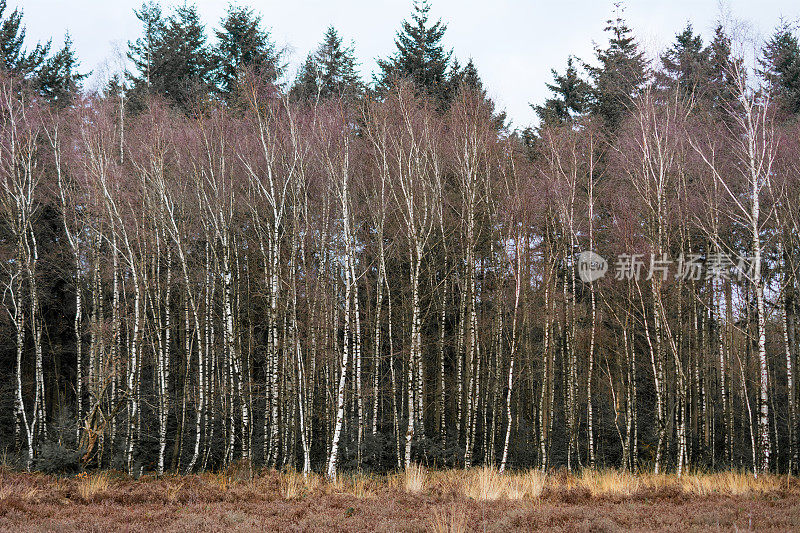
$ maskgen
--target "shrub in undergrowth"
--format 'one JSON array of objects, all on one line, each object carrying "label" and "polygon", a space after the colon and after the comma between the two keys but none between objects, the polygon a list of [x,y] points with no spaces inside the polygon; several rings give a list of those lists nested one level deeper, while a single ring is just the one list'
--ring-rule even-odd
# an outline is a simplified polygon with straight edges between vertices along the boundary
[{"label": "shrub in undergrowth", "polygon": [[420,437],[415,440],[412,451],[419,462],[442,469],[451,468],[458,468],[462,465],[465,449],[461,447],[456,439],[448,438],[444,441],[427,437]]},{"label": "shrub in undergrowth", "polygon": [[33,468],[38,471],[49,474],[58,474],[65,475],[78,473],[82,470],[81,459],[83,452],[80,450],[73,449],[55,442],[47,442],[41,445],[37,457],[34,459]]}]

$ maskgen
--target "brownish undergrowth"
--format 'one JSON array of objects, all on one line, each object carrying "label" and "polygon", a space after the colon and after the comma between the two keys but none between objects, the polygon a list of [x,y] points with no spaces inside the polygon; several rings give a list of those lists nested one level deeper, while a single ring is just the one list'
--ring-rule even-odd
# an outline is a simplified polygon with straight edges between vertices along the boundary
[{"label": "brownish undergrowth", "polygon": [[800,483],[797,479],[769,475],[756,478],[747,473],[733,472],[676,476],[643,474],[636,476],[620,471],[588,471],[576,476],[561,473],[546,475],[536,471],[514,472],[501,475],[492,469],[432,471],[419,467],[396,475],[341,474],[334,483],[315,475],[269,471],[252,476],[242,469],[186,476],[143,477],[137,481],[113,472],[89,473],[67,478],[0,470],[0,531],[104,531],[127,530],[162,531],[228,530],[347,531],[506,531],[553,530],[576,531],[660,530],[800,530]]}]

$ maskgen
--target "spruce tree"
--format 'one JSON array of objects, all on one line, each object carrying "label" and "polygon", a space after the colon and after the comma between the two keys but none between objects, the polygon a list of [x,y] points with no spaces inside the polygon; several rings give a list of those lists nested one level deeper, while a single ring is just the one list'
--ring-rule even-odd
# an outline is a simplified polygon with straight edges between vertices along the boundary
[{"label": "spruce tree", "polygon": [[591,97],[591,111],[602,118],[608,130],[614,131],[621,123],[628,111],[631,101],[648,80],[647,61],[635,40],[630,29],[622,17],[620,5],[616,4],[617,14],[615,19],[607,21],[608,25],[605,29],[610,35],[608,47],[604,49],[596,48],[596,59],[600,65],[586,67],[593,82]]},{"label": "spruce tree", "polygon": [[352,46],[345,46],[342,39],[334,27],[330,26],[326,31],[323,39],[316,51],[309,55],[300,70],[291,92],[293,97],[300,99],[328,98],[342,96],[346,98],[353,98],[363,93],[364,87],[357,70],[357,63]]},{"label": "spruce tree", "polygon": [[662,89],[669,89],[677,87],[681,94],[686,97],[693,96],[701,98],[707,96],[709,88],[711,48],[704,47],[701,36],[694,33],[691,24],[687,24],[683,31],[676,36],[675,43],[660,57],[662,70],[656,74],[656,79]]},{"label": "spruce tree", "polygon": [[389,59],[378,59],[379,72],[376,78],[376,84],[379,91],[384,90],[392,85],[394,81],[400,78],[411,78],[419,89],[432,97],[441,105],[445,105],[450,94],[448,72],[452,51],[446,51],[441,42],[447,26],[439,20],[429,25],[429,16],[430,4],[425,0],[415,0],[411,21],[407,20],[402,23],[402,29],[397,34],[395,42],[398,51]]},{"label": "spruce tree", "polygon": [[37,43],[29,53],[25,48],[25,41],[26,29],[22,22],[23,13],[18,7],[6,17],[4,16],[7,8],[7,0],[0,0],[0,68],[20,78],[27,78],[34,74],[43,64],[51,47],[50,41],[44,44]]},{"label": "spruce tree", "polygon": [[781,23],[762,49],[762,56],[759,60],[759,72],[766,82],[774,100],[788,113],[793,115],[800,112],[800,46],[797,38],[787,23]]},{"label": "spruce tree", "polygon": [[206,43],[205,28],[194,5],[185,5],[177,8],[169,20],[165,34],[166,56],[166,75],[162,78],[164,94],[185,109],[189,109],[194,99],[206,95],[210,86],[210,58]]},{"label": "spruce tree", "polygon": [[144,4],[136,14],[144,26],[144,35],[134,43],[129,43],[129,56],[138,72],[130,75],[134,85],[132,97],[137,100],[144,94],[158,95],[188,112],[196,101],[207,95],[210,87],[210,58],[206,43],[205,30],[195,6],[191,5],[184,5],[177,7],[172,15],[165,20],[158,5],[153,2]]},{"label": "spruce tree", "polygon": [[25,82],[32,91],[60,106],[69,105],[81,82],[88,75],[77,73],[78,62],[69,34],[66,35],[63,48],[51,56],[48,56],[51,48],[51,40],[44,44],[37,43],[30,53],[25,48],[25,39],[26,29],[22,22],[23,12],[17,8],[6,17],[7,0],[0,0],[0,69]]},{"label": "spruce tree", "polygon": [[730,39],[721,25],[716,25],[714,37],[708,47],[709,51],[709,73],[708,77],[709,91],[709,97],[714,108],[720,111],[726,111],[736,98],[736,87],[735,72],[741,71],[743,59],[733,56]]},{"label": "spruce tree", "polygon": [[282,73],[284,68],[281,62],[282,53],[272,41],[269,32],[261,28],[262,19],[250,9],[231,5],[220,24],[222,28],[215,31],[217,42],[212,51],[213,77],[216,91],[226,100],[230,100],[236,92],[242,69],[251,69],[255,74],[273,84]]},{"label": "spruce tree", "polygon": [[70,37],[68,33],[65,38],[64,46],[52,56],[45,59],[36,77],[36,84],[39,93],[59,106],[69,105],[80,88],[81,82],[89,74],[82,74],[77,71],[79,62],[73,49]]},{"label": "spruce tree", "polygon": [[137,87],[149,92],[152,85],[152,79],[158,79],[161,74],[155,70],[161,63],[158,55],[164,48],[163,44],[166,22],[163,17],[162,11],[158,3],[153,1],[144,3],[138,11],[133,11],[142,24],[143,28],[143,35],[134,42],[128,43],[129,50],[127,56],[133,64],[136,72],[127,74]]},{"label": "spruce tree", "polygon": [[575,65],[574,58],[570,56],[567,61],[567,66],[563,75],[552,69],[553,83],[546,84],[547,88],[553,93],[553,97],[547,99],[543,105],[532,106],[540,119],[540,126],[559,124],[572,121],[576,117],[585,113],[588,99],[591,88],[586,81],[581,78]]},{"label": "spruce tree", "polygon": [[458,90],[459,87],[465,86],[481,92],[485,95],[485,90],[481,78],[471,57],[462,69],[456,59],[453,60],[450,76],[450,83],[454,90]]},{"label": "spruce tree", "polygon": [[505,111],[495,112],[495,103],[488,95],[472,58],[470,58],[462,70],[457,61],[453,60],[453,66],[451,70],[450,79],[451,92],[447,99],[451,99],[460,90],[465,89],[475,91],[480,94],[491,110],[495,127],[498,131],[506,126],[506,121],[507,115]]}]

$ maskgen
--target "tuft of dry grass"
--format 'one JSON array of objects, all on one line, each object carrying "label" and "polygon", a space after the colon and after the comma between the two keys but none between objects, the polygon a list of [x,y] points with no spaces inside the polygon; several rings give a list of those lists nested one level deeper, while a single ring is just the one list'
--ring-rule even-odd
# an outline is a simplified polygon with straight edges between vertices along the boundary
[{"label": "tuft of dry grass", "polygon": [[638,481],[638,487],[639,491],[649,491],[653,493],[680,492],[681,490],[677,476],[663,473],[657,474],[649,472],[635,474]]},{"label": "tuft of dry grass", "polygon": [[441,508],[435,510],[431,519],[429,530],[435,533],[464,533],[468,530],[467,525],[467,516],[464,510],[452,507],[446,510]]},{"label": "tuft of dry grass", "polygon": [[168,502],[173,503],[178,501],[180,495],[184,487],[184,482],[180,481],[174,483],[169,483],[166,488],[165,495]]},{"label": "tuft of dry grass", "polygon": [[374,476],[359,473],[351,477],[351,491],[354,496],[359,499],[369,499],[375,497],[376,491],[380,485],[376,480]]},{"label": "tuft of dry grass", "polygon": [[[406,493],[404,472],[389,475],[341,473],[338,492],[317,474],[304,478],[299,474],[266,469],[249,481],[212,474],[153,476],[136,479],[117,473],[68,478],[16,472],[0,472],[0,530],[97,531],[129,529],[140,531],[179,532],[190,530],[258,530],[266,526],[273,530],[420,531],[462,532],[474,530],[521,531],[562,529],[571,531],[634,528],[646,530],[796,530],[800,520],[800,509],[797,505],[800,483],[795,477],[753,475],[742,472],[714,474],[688,471],[680,480],[673,474],[639,474],[636,492],[621,505],[617,496],[593,499],[587,486],[595,488],[597,496],[624,492],[615,488],[632,474],[610,470],[571,475],[563,471],[547,475],[534,471],[488,472],[478,469],[428,470],[419,496]],[[97,479],[107,478],[108,488],[87,501],[78,495],[78,484],[97,487]],[[499,498],[494,502],[467,498],[464,494],[470,485],[478,486],[485,481],[484,495]],[[285,500],[286,481],[294,475],[300,498]],[[228,485],[228,492],[218,490],[220,480]],[[375,491],[375,499],[358,499],[356,495],[367,496]],[[709,496],[692,495],[700,489]]]},{"label": "tuft of dry grass", "polygon": [[[352,474],[343,473],[339,473],[334,480],[326,486],[332,488],[334,493],[345,494],[349,494],[359,499],[366,499],[373,498],[382,485],[386,484],[390,485],[393,483],[390,477],[388,480],[383,477],[357,472]],[[310,477],[311,483],[317,486],[321,485],[323,481],[318,478],[315,480]]]},{"label": "tuft of dry grass", "polygon": [[95,496],[102,495],[109,487],[109,478],[107,474],[102,472],[92,474],[84,472],[78,476],[78,493],[83,499],[89,501],[93,500]]},{"label": "tuft of dry grass", "polygon": [[324,477],[319,474],[311,472],[304,478],[305,488],[309,493],[313,493],[321,489],[324,485]]},{"label": "tuft of dry grass", "polygon": [[[312,494],[324,486],[324,480],[319,474],[313,473],[305,474],[292,470],[287,471],[287,472],[280,474],[280,485],[284,497],[290,500],[297,499],[309,494]],[[342,479],[345,476],[337,476],[337,480],[329,485],[336,490],[340,489],[345,490],[345,485]]]},{"label": "tuft of dry grass", "polygon": [[233,480],[227,471],[221,471],[203,477],[211,482],[209,484],[213,487],[223,492],[227,492],[231,487],[233,483]]},{"label": "tuft of dry grass", "polygon": [[635,493],[639,490],[640,479],[632,473],[622,470],[595,470],[587,469],[582,471],[576,481],[578,486],[589,491],[592,497],[609,497],[629,496]]},{"label": "tuft of dry grass", "polygon": [[240,482],[248,481],[252,480],[255,472],[249,460],[241,459],[230,464],[226,469],[226,473],[231,481]]},{"label": "tuft of dry grass", "polygon": [[[800,496],[800,482],[796,477],[765,474],[757,476],[745,471],[707,473],[690,471],[679,478],[672,473],[655,475],[647,472],[636,474],[622,470],[585,470],[576,475],[563,471],[546,474],[538,470],[512,471],[501,474],[494,468],[431,470],[416,464],[405,471],[387,475],[343,472],[331,483],[318,474],[304,475],[296,471],[281,472],[271,469],[262,470],[256,476],[236,475],[227,469],[220,472],[190,475],[146,476],[136,480],[112,471],[90,474],[84,473],[75,478],[61,478],[39,474],[0,472],[0,518],[5,509],[22,511],[32,504],[63,505],[73,497],[83,502],[133,505],[147,503],[153,504],[241,502],[271,502],[278,498],[285,505],[300,505],[309,498],[320,498],[335,501],[350,499],[354,509],[370,500],[384,501],[405,493],[409,495],[403,502],[446,502],[465,508],[475,502],[536,502],[536,506],[547,506],[550,500],[562,500],[568,503],[582,502],[592,498],[601,506],[604,499],[640,501],[660,500],[667,501],[683,495],[686,501],[718,496],[757,499],[765,496],[782,498]],[[444,506],[432,527],[458,530],[459,521]]]},{"label": "tuft of dry grass", "polygon": [[426,488],[428,474],[427,470],[424,466],[416,464],[412,464],[403,472],[403,486],[405,491],[414,494],[420,493]]},{"label": "tuft of dry grass", "polygon": [[493,468],[487,467],[472,470],[464,481],[463,491],[466,496],[472,499],[486,501],[493,501],[501,498],[505,491],[509,479],[501,474]]},{"label": "tuft of dry grass", "polygon": [[522,474],[518,474],[521,483],[524,488],[524,496],[534,499],[539,499],[542,495],[546,487],[547,481],[547,475],[538,469],[532,469]]},{"label": "tuft of dry grass", "polygon": [[282,488],[283,494],[286,499],[294,499],[298,498],[302,495],[305,485],[302,474],[292,470],[285,473],[282,477]]},{"label": "tuft of dry grass", "polygon": [[0,501],[1,501],[11,498],[19,498],[20,500],[28,502],[34,500],[39,493],[39,489],[35,486],[29,485],[24,483],[16,482],[6,483],[0,483]]},{"label": "tuft of dry grass", "polygon": [[11,471],[13,468],[13,463],[12,456],[8,452],[7,446],[0,451],[0,470],[5,471]]},{"label": "tuft of dry grass", "polygon": [[470,499],[492,501],[503,498],[513,500],[526,499],[539,499],[543,493],[547,483],[547,475],[537,470],[500,474],[496,469],[487,467],[468,470],[460,479],[460,492]]},{"label": "tuft of dry grass", "polygon": [[757,476],[745,471],[727,471],[707,474],[688,474],[681,477],[679,483],[683,492],[694,495],[703,496],[718,494],[732,496],[743,496],[779,492],[784,486],[784,478],[771,474],[761,474]]}]

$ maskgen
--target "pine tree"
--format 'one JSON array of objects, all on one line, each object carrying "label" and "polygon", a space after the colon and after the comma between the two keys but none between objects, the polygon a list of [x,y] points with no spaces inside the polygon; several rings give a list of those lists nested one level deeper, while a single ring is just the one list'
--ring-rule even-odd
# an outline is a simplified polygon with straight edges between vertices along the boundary
[{"label": "pine tree", "polygon": [[787,113],[792,114],[800,113],[800,46],[797,38],[787,23],[781,23],[762,49],[762,56],[759,60],[760,73],[767,83],[773,97]]},{"label": "pine tree", "polygon": [[611,34],[607,49],[596,49],[596,56],[599,66],[587,66],[588,70],[593,82],[591,101],[592,111],[603,119],[606,127],[613,132],[620,124],[628,111],[631,100],[643,86],[648,79],[647,62],[644,56],[622,16],[620,4],[616,4],[617,14],[615,20],[609,20],[605,30]]},{"label": "pine tree", "polygon": [[453,90],[457,90],[461,86],[466,86],[472,89],[477,90],[484,94],[486,93],[481,79],[471,57],[462,70],[457,60],[453,60],[450,76],[450,80]]},{"label": "pine tree", "polygon": [[551,70],[554,82],[546,84],[548,89],[555,95],[547,99],[543,105],[532,106],[538,115],[541,126],[558,124],[568,122],[581,115],[586,111],[587,102],[591,88],[580,76],[574,63],[574,58],[570,56],[567,61],[567,67],[564,74],[559,74],[555,69]]},{"label": "pine tree", "polygon": [[480,94],[487,103],[492,111],[493,119],[496,129],[501,129],[505,127],[507,115],[505,111],[495,112],[495,103],[488,95],[472,58],[470,58],[462,70],[456,59],[454,60],[450,75],[450,92],[448,95],[448,102],[460,90],[467,89],[475,91]]},{"label": "pine tree", "polygon": [[210,85],[210,59],[206,44],[205,30],[195,6],[191,5],[184,5],[177,7],[172,15],[165,19],[158,5],[152,2],[144,5],[136,14],[144,27],[144,35],[134,43],[129,43],[129,56],[138,72],[130,76],[133,82],[133,100],[141,99],[142,94],[157,95],[185,110],[189,110],[197,98],[207,95]]},{"label": "pine tree", "polygon": [[132,43],[128,43],[129,50],[127,55],[133,64],[137,73],[127,75],[135,84],[143,86],[149,92],[152,84],[151,80],[160,76],[155,67],[159,62],[158,54],[163,48],[163,42],[166,23],[159,5],[155,1],[143,4],[139,11],[133,11],[143,25],[144,35]]},{"label": "pine tree", "polygon": [[273,84],[282,73],[285,67],[281,64],[282,51],[276,49],[268,31],[261,29],[261,17],[248,8],[231,5],[221,23],[221,29],[216,31],[217,42],[212,51],[213,79],[217,91],[227,101],[235,94],[242,69],[249,69]]},{"label": "pine tree", "polygon": [[24,47],[26,29],[22,22],[23,13],[18,7],[6,17],[3,17],[7,8],[7,0],[0,0],[0,68],[20,78],[28,78],[38,70],[43,64],[51,46],[50,40],[46,44],[37,43],[32,51],[28,52]]},{"label": "pine tree", "polygon": [[110,76],[102,90],[101,94],[105,97],[110,98],[118,98],[125,90],[125,84],[123,78],[118,72]]},{"label": "pine tree", "polygon": [[86,78],[89,74],[82,74],[77,71],[79,64],[76,54],[72,47],[72,41],[67,33],[63,48],[50,57],[46,58],[42,64],[36,78],[37,88],[40,94],[60,106],[70,105],[75,94],[79,91],[82,80]]},{"label": "pine tree", "polygon": [[184,5],[177,8],[173,16],[169,19],[165,34],[166,56],[166,76],[162,77],[164,94],[184,109],[188,109],[195,97],[206,95],[210,85],[210,59],[206,44],[205,30],[195,6]]},{"label": "pine tree", "polygon": [[704,47],[701,36],[694,34],[691,24],[687,24],[683,31],[676,36],[675,44],[661,56],[662,71],[656,74],[656,79],[660,86],[665,89],[677,87],[683,96],[706,97],[709,90],[711,48]]},{"label": "pine tree", "polygon": [[327,30],[323,39],[316,51],[309,55],[301,68],[291,92],[293,97],[301,99],[327,98],[334,96],[355,97],[363,92],[364,87],[356,68],[357,64],[352,46],[344,46],[343,41],[334,27],[330,26]]},{"label": "pine tree", "polygon": [[723,27],[719,24],[715,29],[714,37],[708,47],[709,51],[709,71],[708,76],[709,98],[717,110],[725,111],[736,98],[736,91],[735,72],[740,71],[742,67],[742,59],[732,56],[731,42]]},{"label": "pine tree", "polygon": [[299,70],[294,83],[290,91],[290,95],[295,99],[308,100],[316,98],[319,94],[321,98],[322,86],[322,75],[315,59],[315,54],[313,53],[308,55],[305,61]]},{"label": "pine tree", "polygon": [[448,69],[452,51],[445,51],[441,42],[447,26],[440,20],[429,26],[429,16],[430,4],[425,0],[415,0],[412,21],[404,21],[395,41],[397,52],[390,58],[377,60],[380,71],[375,82],[380,92],[391,86],[396,79],[410,77],[419,89],[437,100],[440,105],[446,105],[449,93]]}]

